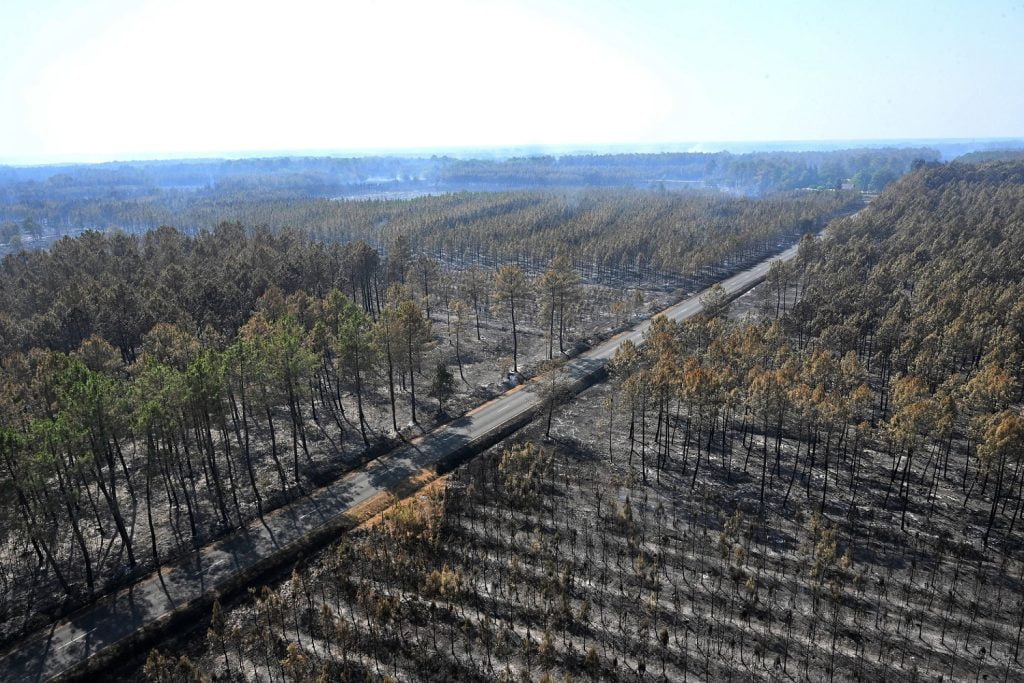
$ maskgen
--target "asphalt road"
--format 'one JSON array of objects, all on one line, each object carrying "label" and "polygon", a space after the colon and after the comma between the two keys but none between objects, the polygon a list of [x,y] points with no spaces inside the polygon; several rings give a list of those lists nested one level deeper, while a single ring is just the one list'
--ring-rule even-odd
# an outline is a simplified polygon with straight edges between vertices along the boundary
[{"label": "asphalt road", "polygon": [[[0,658],[0,681],[42,681],[79,671],[89,658],[109,656],[111,646],[144,632],[157,630],[177,608],[193,602],[212,603],[213,595],[287,548],[335,525],[344,513],[466,446],[497,435],[503,436],[532,414],[539,402],[536,394],[521,386],[453,421],[278,510],[177,563],[166,565],[146,578],[38,634],[31,636]],[[639,343],[651,322],[645,321],[570,361],[565,370],[571,378],[584,380],[601,370],[625,339]],[[731,295],[751,287],[763,279],[772,261],[792,259],[796,253],[796,246],[720,283]],[[662,312],[676,321],[694,316],[701,310],[700,295],[695,295]]]}]

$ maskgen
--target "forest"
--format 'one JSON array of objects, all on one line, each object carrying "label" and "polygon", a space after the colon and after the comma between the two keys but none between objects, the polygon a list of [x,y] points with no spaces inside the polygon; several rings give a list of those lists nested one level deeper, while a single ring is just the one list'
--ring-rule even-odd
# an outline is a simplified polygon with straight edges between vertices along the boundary
[{"label": "forest", "polygon": [[[423,298],[451,297],[451,285],[435,281],[440,273],[471,273],[513,262],[529,274],[540,274],[555,257],[563,256],[580,277],[598,284],[677,286],[688,278],[711,275],[731,259],[749,259],[796,240],[818,222],[859,202],[857,194],[829,192],[785,194],[757,200],[710,194],[596,191],[565,195],[554,192],[472,193],[386,202],[264,203],[239,210],[219,207],[220,216],[231,219],[192,236],[168,226],[142,234],[89,232],[59,241],[48,251],[22,251],[5,258],[0,266],[0,291],[7,305],[0,314],[1,352],[39,347],[70,351],[95,332],[119,348],[126,361],[133,359],[144,334],[157,322],[173,322],[199,335],[206,327],[231,338],[270,286],[287,296],[300,291],[321,298],[334,287],[359,304],[374,319],[381,312],[389,285],[407,282]],[[264,226],[298,226],[273,230]]]},{"label": "forest", "polygon": [[[47,246],[60,237],[85,231],[115,229],[135,233],[170,224],[189,233],[216,227],[226,213],[257,215],[265,204],[313,214],[331,213],[328,204],[350,198],[404,198],[426,194],[559,188],[581,192],[589,188],[651,189],[670,191],[700,187],[753,196],[803,189],[836,189],[847,183],[857,189],[878,191],[920,162],[935,162],[940,156],[935,149],[906,147],[807,152],[612,154],[582,154],[480,159],[448,157],[288,157],[257,159],[120,162],[90,165],[0,167],[0,254],[21,248]],[[297,224],[266,224],[275,229]]]},{"label": "forest", "polygon": [[914,2],[506,0],[502,1],[0,0],[0,683],[1024,683],[1024,40],[1024,0]]},{"label": "forest", "polygon": [[174,648],[155,648],[127,674],[153,681],[188,680],[1021,680],[1024,587],[1023,522],[1024,486],[1024,164],[925,165],[891,186],[860,213],[833,221],[824,237],[806,236],[794,260],[775,265],[762,285],[733,303],[709,298],[704,314],[680,324],[656,316],[641,345],[621,345],[605,381],[444,478],[315,555],[299,560],[290,576],[227,605],[215,604],[204,629]]},{"label": "forest", "polygon": [[267,513],[503,391],[507,370],[529,377],[545,362],[566,357],[646,314],[766,257],[837,215],[860,207],[856,194],[822,190],[752,199],[709,193],[593,190],[581,195],[535,192],[421,198],[404,203],[350,202],[329,204],[345,212],[322,221],[336,230],[250,228],[232,221],[192,236],[167,226],[141,234],[87,232],[59,240],[50,250],[10,253],[0,264],[0,340],[0,485],[3,489],[0,606],[3,639],[8,643]]},{"label": "forest", "polygon": [[993,150],[979,150],[970,152],[957,157],[955,161],[959,163],[968,163],[977,164],[994,162],[999,161],[1019,161],[1024,160],[1024,150],[1020,149],[997,149]]}]

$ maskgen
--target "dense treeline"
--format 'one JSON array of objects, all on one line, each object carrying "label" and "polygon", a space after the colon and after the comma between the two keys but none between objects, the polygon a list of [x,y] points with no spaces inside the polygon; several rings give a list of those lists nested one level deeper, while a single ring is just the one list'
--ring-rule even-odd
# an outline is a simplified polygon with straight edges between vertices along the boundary
[{"label": "dense treeline", "polygon": [[796,260],[774,269],[760,292],[757,318],[735,322],[718,291],[708,294],[705,315],[681,325],[656,317],[642,346],[623,345],[611,365],[611,383],[532,431],[554,436],[555,445],[521,444],[499,448],[458,472],[445,487],[397,507],[382,523],[350,538],[229,616],[215,609],[200,663],[152,654],[144,669],[152,681],[174,676],[203,681],[207,671],[248,680],[382,679],[489,680],[624,679],[902,680],[1016,680],[1021,676],[1024,472],[1024,165],[925,167],[891,188],[862,213],[836,224],[826,240],[805,239]]},{"label": "dense treeline", "polygon": [[868,183],[876,172],[905,174],[915,160],[937,161],[938,151],[928,148],[866,148],[830,151],[729,153],[721,152],[538,155],[504,159],[388,156],[347,158],[329,157],[279,157],[228,160],[214,159],[119,162],[22,167],[0,166],[0,202],[66,200],[117,192],[129,196],[165,189],[213,188],[235,184],[258,187],[260,178],[269,184],[304,190],[312,186],[341,186],[380,182],[425,181],[433,183],[499,183],[512,186],[563,185],[632,185],[658,179],[702,181],[743,189],[774,191],[807,187],[830,188],[861,173]]},{"label": "dense treeline", "polygon": [[911,169],[916,161],[937,161],[938,152],[925,148],[892,148],[809,152],[766,152],[736,155],[728,153],[682,153],[544,156],[509,159],[501,162],[470,160],[453,163],[441,172],[441,179],[448,182],[485,182],[518,186],[530,186],[535,184],[580,186],[633,184],[643,186],[660,183],[697,182],[710,186],[728,188],[751,194],[806,188],[837,188],[850,179],[859,190],[880,190]]},{"label": "dense treeline", "polygon": [[568,193],[548,192],[468,193],[420,198],[408,201],[340,202],[325,200],[248,203],[196,209],[207,216],[196,221],[200,225],[219,215],[251,225],[298,226],[323,242],[365,240],[385,251],[400,236],[405,236],[413,248],[455,265],[491,265],[512,260],[527,268],[537,269],[565,248],[571,252],[574,266],[586,277],[597,279],[630,277],[648,280],[657,277],[689,275],[720,261],[725,253],[757,253],[774,247],[779,238],[793,239],[814,227],[817,222],[860,201],[853,192],[802,192],[755,199],[736,198],[714,193],[671,193],[591,190]]},{"label": "dense treeline", "polygon": [[[534,273],[512,259],[480,267],[453,268],[422,249],[428,237],[397,231],[386,236],[386,255],[362,241],[316,241],[304,230],[246,230],[238,223],[225,223],[191,237],[166,227],[140,235],[88,233],[59,241],[50,251],[9,254],[0,267],[2,350],[0,357],[0,486],[3,490],[2,605],[5,637],[37,624],[42,611],[77,605],[145,571],[154,564],[236,527],[382,450],[410,423],[429,426],[457,394],[471,402],[489,396],[475,391],[505,370],[568,352],[583,335],[606,331],[624,317],[614,301],[603,311],[590,300],[604,289],[583,282],[567,254],[555,254]],[[673,197],[663,201],[679,221],[699,221],[706,235],[684,222],[674,232],[700,268],[691,284],[752,262],[794,233],[818,222],[849,198],[828,194],[761,200],[795,222],[761,222],[760,200]],[[545,194],[452,200],[465,225],[496,202],[562,206],[563,198]],[[541,247],[554,241],[554,224],[522,221],[491,237],[526,249],[528,232]],[[641,203],[625,194],[587,200],[610,215]],[[594,225],[592,240],[611,244],[628,221],[624,218]],[[481,328],[497,332],[508,345],[482,341]],[[489,368],[467,380],[469,357]],[[526,358],[524,334],[541,341]],[[425,211],[418,223],[429,226],[434,217]],[[544,221],[569,220],[554,211]],[[416,220],[401,213],[411,230]]]},{"label": "dense treeline", "polygon": [[191,238],[167,226],[141,235],[89,232],[74,238],[63,238],[46,252],[22,252],[6,256],[0,269],[0,294],[5,302],[2,320],[4,352],[39,347],[69,352],[95,333],[120,349],[125,361],[133,360],[144,335],[158,322],[174,323],[197,334],[206,329],[231,338],[255,309],[257,300],[272,286],[287,295],[300,291],[322,296],[335,287],[362,301],[380,258],[361,243],[323,246],[294,231],[244,230],[239,224],[223,223],[213,230]]},{"label": "dense treeline", "polygon": [[538,193],[464,194],[399,202],[306,202],[264,203],[239,209],[235,215],[247,225],[303,226],[299,229],[245,231],[239,223],[224,223],[191,237],[167,227],[140,235],[88,233],[59,241],[48,252],[22,252],[7,256],[0,266],[0,295],[6,303],[0,315],[1,351],[39,347],[71,351],[92,334],[100,334],[130,361],[143,335],[157,322],[173,322],[198,334],[208,327],[231,338],[269,287],[287,294],[302,291],[318,297],[337,287],[376,318],[388,286],[411,270],[419,274],[411,283],[427,294],[444,294],[434,281],[440,266],[492,268],[511,261],[536,274],[563,251],[571,254],[572,265],[584,276],[601,281],[632,276],[634,283],[651,281],[656,273],[663,278],[707,275],[730,259],[749,260],[776,249],[779,242],[794,239],[856,200],[852,195],[828,192],[752,200],[719,196],[596,192],[578,195]]},{"label": "dense treeline", "polygon": [[977,164],[1001,161],[1020,161],[1024,160],[1024,149],[1004,149],[1000,150],[990,150],[970,152],[957,157],[954,161],[958,163],[970,163]]},{"label": "dense treeline", "polygon": [[128,194],[150,192],[160,189],[174,189],[215,188],[223,183],[250,182],[261,177],[271,183],[277,180],[286,185],[298,188],[309,182],[327,185],[341,185],[420,178],[432,172],[440,162],[437,158],[389,157],[335,158],[331,157],[279,157],[229,160],[211,159],[122,162],[21,167],[0,167],[0,196],[7,202],[19,197],[22,201],[49,199],[69,199],[101,195],[115,191]]},{"label": "dense treeline", "polygon": [[[0,242],[6,249],[47,244],[47,240],[86,229],[141,231],[166,224],[188,229],[211,229],[220,221],[231,217],[209,210],[256,205],[265,202],[356,197],[560,187],[565,188],[608,187],[656,189],[695,185],[754,195],[804,188],[834,189],[849,181],[858,190],[878,190],[912,168],[916,162],[938,160],[938,151],[925,148],[886,148],[811,152],[600,154],[528,157],[505,159],[408,158],[396,157],[334,158],[285,157],[261,159],[142,162],[30,167],[0,167]],[[192,211],[199,204],[207,210]]]}]

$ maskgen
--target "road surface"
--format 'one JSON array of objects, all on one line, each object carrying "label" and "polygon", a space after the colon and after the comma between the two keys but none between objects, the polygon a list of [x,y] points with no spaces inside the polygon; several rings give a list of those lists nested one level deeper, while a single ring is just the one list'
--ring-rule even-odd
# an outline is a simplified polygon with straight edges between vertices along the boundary
[{"label": "road surface", "polygon": [[[131,587],[106,598],[46,630],[28,638],[0,658],[0,681],[43,681],[58,677],[72,677],[102,666],[127,643],[141,647],[163,629],[176,627],[170,622],[185,605],[196,609],[187,616],[189,620],[205,613],[216,595],[238,589],[273,564],[282,565],[282,551],[289,562],[312,539],[339,533],[347,527],[338,524],[358,506],[458,453],[508,435],[531,418],[540,401],[534,392],[518,387],[412,442],[275,511],[178,562],[169,564]],[[651,321],[645,321],[569,361],[565,372],[583,388],[608,362],[625,339],[639,344]],[[795,246],[721,283],[729,294],[741,293],[764,279],[772,261],[792,259],[796,253]],[[702,310],[699,293],[663,311],[664,315],[681,322]]]}]

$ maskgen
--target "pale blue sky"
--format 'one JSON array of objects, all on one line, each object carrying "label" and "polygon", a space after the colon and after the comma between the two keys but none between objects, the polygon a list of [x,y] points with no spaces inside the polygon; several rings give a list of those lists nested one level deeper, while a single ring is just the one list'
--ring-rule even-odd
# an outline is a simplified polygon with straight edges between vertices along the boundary
[{"label": "pale blue sky", "polygon": [[667,2],[582,0],[352,2],[295,0],[0,0],[0,161],[33,162],[261,151],[549,144],[1024,136],[1024,3],[1020,0]]}]

